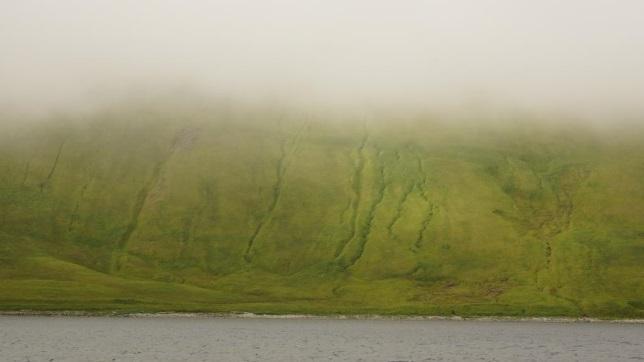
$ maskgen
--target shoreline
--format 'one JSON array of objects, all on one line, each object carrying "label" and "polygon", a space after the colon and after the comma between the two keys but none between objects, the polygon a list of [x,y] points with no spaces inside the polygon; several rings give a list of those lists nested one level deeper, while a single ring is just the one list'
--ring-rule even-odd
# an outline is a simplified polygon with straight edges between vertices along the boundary
[{"label": "shoreline", "polygon": [[349,315],[341,315],[289,314],[258,314],[245,312],[241,313],[189,313],[179,312],[131,313],[109,312],[67,311],[48,311],[24,310],[22,311],[0,311],[0,316],[31,316],[54,317],[95,317],[118,318],[183,318],[206,319],[277,319],[300,320],[365,320],[418,321],[468,321],[491,322],[529,322],[552,323],[603,323],[626,324],[644,324],[644,319],[614,319],[559,317],[524,317],[490,316],[425,316],[363,314]]}]

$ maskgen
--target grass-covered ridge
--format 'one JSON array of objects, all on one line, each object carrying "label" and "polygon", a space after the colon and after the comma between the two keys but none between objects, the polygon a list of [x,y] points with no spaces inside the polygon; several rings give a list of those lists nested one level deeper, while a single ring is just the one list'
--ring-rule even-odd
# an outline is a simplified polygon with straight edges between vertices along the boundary
[{"label": "grass-covered ridge", "polygon": [[127,107],[74,118],[66,117],[42,123],[22,123],[6,116],[0,130],[0,309],[59,309],[153,311],[244,311],[259,312],[502,315],[552,315],[644,318],[644,133],[640,127],[599,132],[584,126],[525,122],[520,118],[497,122],[474,119],[449,122],[437,117],[342,117],[253,109],[215,108]]}]

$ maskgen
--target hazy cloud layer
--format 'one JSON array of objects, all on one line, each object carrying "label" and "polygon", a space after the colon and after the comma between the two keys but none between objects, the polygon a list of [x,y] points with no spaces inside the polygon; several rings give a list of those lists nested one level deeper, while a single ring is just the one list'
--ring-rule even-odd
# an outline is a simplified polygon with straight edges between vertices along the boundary
[{"label": "hazy cloud layer", "polygon": [[644,1],[638,0],[457,0],[397,1],[353,0],[201,1],[5,0],[0,5],[0,106],[27,109],[43,109],[101,101],[106,94],[121,95],[133,89],[161,90],[185,86],[239,99],[313,102],[341,106],[388,105],[405,107],[457,105],[470,102],[490,102],[506,106],[605,114],[612,112],[644,114]]}]

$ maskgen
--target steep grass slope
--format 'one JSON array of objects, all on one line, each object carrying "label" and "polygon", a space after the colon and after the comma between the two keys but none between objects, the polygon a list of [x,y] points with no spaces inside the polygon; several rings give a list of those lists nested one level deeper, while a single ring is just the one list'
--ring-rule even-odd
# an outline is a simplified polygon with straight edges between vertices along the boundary
[{"label": "steep grass slope", "polygon": [[128,107],[73,119],[64,117],[44,123],[26,124],[7,118],[0,133],[0,309],[156,310],[351,313],[554,315],[644,317],[644,133],[640,127],[599,132],[577,125],[567,126],[515,120],[496,122],[479,120],[443,121],[439,118],[383,116],[381,120],[362,117],[348,119],[264,110]]}]

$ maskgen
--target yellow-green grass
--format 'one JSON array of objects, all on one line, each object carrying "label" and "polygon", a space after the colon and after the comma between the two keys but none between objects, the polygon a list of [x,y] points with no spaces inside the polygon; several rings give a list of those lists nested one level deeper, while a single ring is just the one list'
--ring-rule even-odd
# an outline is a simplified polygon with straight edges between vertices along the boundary
[{"label": "yellow-green grass", "polygon": [[377,313],[382,314],[644,317],[644,133],[641,127],[598,130],[578,123],[536,122],[517,115],[501,121],[482,116],[454,121],[439,117],[390,115],[350,117],[259,109],[151,106],[126,106],[79,117],[63,116],[45,122],[25,123],[7,117],[0,125],[0,310],[176,311],[343,314]]}]

